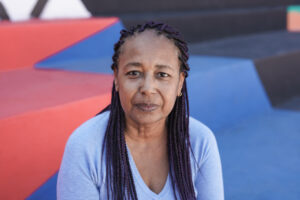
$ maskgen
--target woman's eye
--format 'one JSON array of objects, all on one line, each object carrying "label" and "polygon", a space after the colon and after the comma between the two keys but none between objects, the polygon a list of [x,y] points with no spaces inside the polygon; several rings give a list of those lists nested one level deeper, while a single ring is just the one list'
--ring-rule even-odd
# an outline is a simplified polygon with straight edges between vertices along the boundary
[{"label": "woman's eye", "polygon": [[125,74],[131,77],[136,77],[140,75],[140,72],[138,71],[130,71]]},{"label": "woman's eye", "polygon": [[167,77],[169,77],[169,74],[163,72],[159,72],[158,75],[158,76],[162,78]]}]

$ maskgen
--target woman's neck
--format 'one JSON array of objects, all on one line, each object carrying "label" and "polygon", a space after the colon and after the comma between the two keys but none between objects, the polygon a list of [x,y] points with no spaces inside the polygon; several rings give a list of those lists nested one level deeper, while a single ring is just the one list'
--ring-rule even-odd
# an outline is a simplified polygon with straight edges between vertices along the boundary
[{"label": "woman's neck", "polygon": [[135,122],[130,120],[126,120],[126,125],[125,134],[126,140],[130,140],[132,142],[142,143],[147,144],[165,141],[167,136],[167,135],[166,119],[149,124],[145,124],[141,125],[142,124],[136,124]]}]

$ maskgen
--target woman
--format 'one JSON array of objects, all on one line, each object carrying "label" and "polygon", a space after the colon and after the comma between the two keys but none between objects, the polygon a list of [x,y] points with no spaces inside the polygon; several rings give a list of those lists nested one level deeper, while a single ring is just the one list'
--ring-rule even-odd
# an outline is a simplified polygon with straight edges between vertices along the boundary
[{"label": "woman", "polygon": [[208,128],[198,121],[189,116],[188,100],[186,84],[186,79],[189,69],[188,63],[187,44],[180,38],[179,33],[175,31],[168,25],[150,22],[143,25],[139,25],[129,30],[123,30],[119,41],[115,44],[112,68],[114,72],[111,105],[95,117],[89,120],[79,127],[70,137],[67,143],[58,178],[57,191],[58,199],[185,199],[218,200],[224,199],[221,165],[216,141],[214,136]]}]

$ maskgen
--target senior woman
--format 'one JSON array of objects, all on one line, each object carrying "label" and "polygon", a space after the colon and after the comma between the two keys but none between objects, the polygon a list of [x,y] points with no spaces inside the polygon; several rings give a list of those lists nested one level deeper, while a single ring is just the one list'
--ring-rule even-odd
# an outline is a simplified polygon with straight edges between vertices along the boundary
[{"label": "senior woman", "polygon": [[129,30],[122,30],[120,40],[115,44],[112,67],[114,75],[111,104],[99,114],[82,125],[70,136],[66,146],[58,177],[57,192],[58,199],[85,199],[89,200],[108,199],[137,199],[141,200],[154,199],[183,199],[220,200],[224,199],[221,164],[217,145],[214,135],[205,125],[189,116],[189,112],[186,79],[189,69],[188,63],[187,44],[181,39],[179,33],[166,24],[150,22],[143,25],[138,25]]}]

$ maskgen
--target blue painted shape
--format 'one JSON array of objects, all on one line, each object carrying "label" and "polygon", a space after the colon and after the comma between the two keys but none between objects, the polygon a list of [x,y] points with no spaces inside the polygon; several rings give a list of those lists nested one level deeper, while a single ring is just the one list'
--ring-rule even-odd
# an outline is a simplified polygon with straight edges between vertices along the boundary
[{"label": "blue painted shape", "polygon": [[190,112],[191,116],[195,117],[207,125],[214,130],[216,130],[230,126],[242,119],[249,117],[271,109],[270,103],[259,78],[252,60],[242,59],[228,58],[208,56],[191,56],[189,62],[191,70],[187,79],[188,90],[189,94]]},{"label": "blue painted shape", "polygon": [[120,34],[120,30],[123,30],[123,26],[119,21],[111,26],[87,38],[80,42],[75,44],[68,48],[46,59],[39,62],[35,65],[36,68],[49,69],[57,69],[77,71],[85,72],[100,73],[112,73],[111,67],[112,61],[113,50],[114,44],[118,41]]},{"label": "blue painted shape", "polygon": [[25,199],[28,200],[55,200],[56,198],[56,186],[58,174],[58,172],[56,172],[53,176],[49,178],[46,182],[33,193],[27,198]]},{"label": "blue painted shape", "polygon": [[299,188],[300,182],[300,147],[299,143],[300,139],[300,112],[279,110],[277,109],[258,115],[253,116],[247,120],[242,121],[227,129],[214,132],[217,139],[222,162],[225,193],[225,199],[236,200],[241,200],[265,199],[280,200],[284,199],[293,200],[300,200],[300,192]]}]

